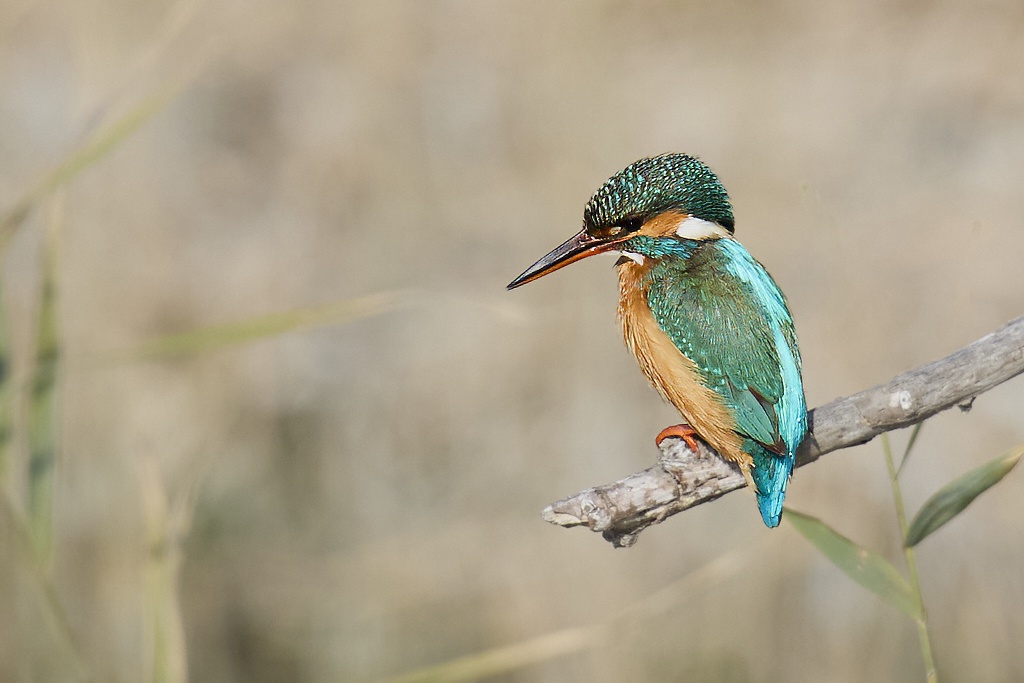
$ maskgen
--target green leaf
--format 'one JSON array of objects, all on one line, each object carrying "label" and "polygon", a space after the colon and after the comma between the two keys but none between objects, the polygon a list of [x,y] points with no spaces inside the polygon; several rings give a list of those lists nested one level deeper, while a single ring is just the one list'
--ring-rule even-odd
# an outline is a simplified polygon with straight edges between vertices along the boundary
[{"label": "green leaf", "polygon": [[920,606],[905,578],[886,560],[875,552],[860,546],[837,532],[817,518],[787,508],[784,517],[831,561],[853,580],[877,595],[885,602],[917,620],[921,618]]},{"label": "green leaf", "polygon": [[960,513],[978,496],[1004,478],[1014,467],[1024,454],[1023,444],[969,472],[961,476],[940,490],[925,503],[912,522],[905,541],[905,547],[913,547]]}]

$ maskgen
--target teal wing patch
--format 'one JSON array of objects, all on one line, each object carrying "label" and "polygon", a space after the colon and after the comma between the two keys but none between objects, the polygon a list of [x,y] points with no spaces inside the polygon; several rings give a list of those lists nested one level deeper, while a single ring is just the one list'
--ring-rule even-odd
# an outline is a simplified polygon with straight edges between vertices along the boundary
[{"label": "teal wing patch", "polygon": [[806,430],[806,414],[800,377],[800,363],[792,321],[782,295],[768,274],[737,242],[723,238],[721,247],[711,243],[695,252],[690,259],[662,259],[651,271],[647,300],[655,319],[680,351],[697,365],[707,385],[721,396],[734,415],[737,431],[779,455],[793,454]]},{"label": "teal wing patch", "polygon": [[777,399],[754,395],[757,389],[752,387],[743,379],[743,374],[739,373],[730,373],[727,401],[737,415],[737,421],[741,428],[741,432],[780,454],[785,452],[778,426],[777,414],[774,408]]}]

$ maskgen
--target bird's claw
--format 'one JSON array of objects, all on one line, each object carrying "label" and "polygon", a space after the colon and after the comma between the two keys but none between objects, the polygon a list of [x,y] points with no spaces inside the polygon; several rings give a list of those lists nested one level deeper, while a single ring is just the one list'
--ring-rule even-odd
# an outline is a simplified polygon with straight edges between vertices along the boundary
[{"label": "bird's claw", "polygon": [[696,439],[697,433],[689,424],[682,423],[664,428],[656,437],[656,444],[660,447],[663,440],[670,437],[675,437],[683,439],[689,449],[695,453],[699,453]]}]

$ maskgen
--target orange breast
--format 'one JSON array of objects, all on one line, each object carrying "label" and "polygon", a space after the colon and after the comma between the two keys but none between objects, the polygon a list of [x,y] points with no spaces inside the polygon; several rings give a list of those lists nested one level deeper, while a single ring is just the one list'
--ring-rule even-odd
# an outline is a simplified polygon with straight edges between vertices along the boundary
[{"label": "orange breast", "polygon": [[738,464],[747,472],[752,465],[752,457],[742,450],[742,440],[734,430],[735,422],[719,395],[705,385],[695,364],[678,350],[654,318],[647,304],[647,291],[644,281],[650,267],[649,259],[642,265],[629,260],[618,266],[620,293],[618,315],[626,344],[637,360],[644,374],[665,400],[674,405],[688,424],[695,429],[702,438],[725,458]]}]

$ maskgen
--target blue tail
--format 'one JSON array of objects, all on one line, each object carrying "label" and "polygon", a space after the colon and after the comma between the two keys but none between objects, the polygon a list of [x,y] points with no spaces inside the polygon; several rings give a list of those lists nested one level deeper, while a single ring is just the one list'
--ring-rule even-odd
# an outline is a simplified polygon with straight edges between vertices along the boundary
[{"label": "blue tail", "polygon": [[765,449],[759,444],[748,441],[749,453],[753,456],[754,467],[751,473],[758,490],[756,494],[757,502],[765,525],[770,528],[778,526],[780,522],[787,485],[795,464],[795,455],[780,456]]}]

